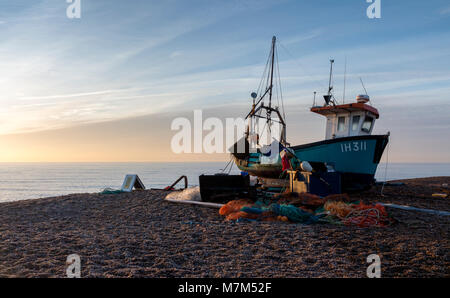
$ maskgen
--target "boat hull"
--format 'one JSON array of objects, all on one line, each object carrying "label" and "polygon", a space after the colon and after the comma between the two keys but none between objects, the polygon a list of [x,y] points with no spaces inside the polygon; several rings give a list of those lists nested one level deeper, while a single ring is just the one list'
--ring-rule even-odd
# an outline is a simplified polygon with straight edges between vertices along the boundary
[{"label": "boat hull", "polygon": [[[368,188],[374,181],[374,176],[384,150],[389,140],[389,135],[369,135],[367,136],[358,136],[339,138],[290,147],[300,161],[307,161],[313,164],[325,164],[341,174],[342,180],[342,188],[347,191],[354,189]],[[234,158],[239,169],[247,172],[251,175],[272,178],[279,178],[282,173],[282,167],[280,161],[270,164],[261,163],[261,153],[251,153],[244,159]]]}]

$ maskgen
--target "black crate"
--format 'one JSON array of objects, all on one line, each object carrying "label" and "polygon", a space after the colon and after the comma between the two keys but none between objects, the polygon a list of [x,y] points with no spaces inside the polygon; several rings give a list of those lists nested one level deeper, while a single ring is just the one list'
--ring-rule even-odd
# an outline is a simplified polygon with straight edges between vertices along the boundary
[{"label": "black crate", "polygon": [[207,202],[224,203],[234,199],[241,198],[248,198],[251,196],[250,191],[250,176],[232,175],[227,175],[217,174],[215,175],[203,175],[199,176],[200,188],[200,193],[203,201]]},{"label": "black crate", "polygon": [[309,180],[309,192],[321,196],[326,196],[332,194],[338,194],[342,193],[341,180],[341,174],[337,172],[326,172],[324,173],[319,173],[310,175]]}]

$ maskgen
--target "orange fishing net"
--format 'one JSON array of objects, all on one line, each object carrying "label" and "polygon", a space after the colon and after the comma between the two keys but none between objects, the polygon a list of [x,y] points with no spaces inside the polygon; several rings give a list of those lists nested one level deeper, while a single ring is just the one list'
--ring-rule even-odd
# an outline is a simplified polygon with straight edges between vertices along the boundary
[{"label": "orange fishing net", "polygon": [[242,218],[249,219],[257,219],[263,221],[278,221],[289,222],[289,219],[285,216],[278,216],[274,213],[270,211],[265,211],[259,214],[248,213],[240,210],[244,207],[250,207],[255,204],[251,200],[243,199],[239,200],[235,200],[229,202],[220,208],[219,214],[225,216],[227,221],[242,219]]},{"label": "orange fishing net", "polygon": [[276,197],[276,200],[277,198],[279,204],[282,204],[293,205],[297,207],[301,206],[305,206],[309,207],[313,209],[317,208],[321,206],[326,202],[318,196],[313,194],[305,193],[285,193]]},{"label": "orange fishing net", "polygon": [[247,213],[242,211],[237,211],[239,212],[234,212],[228,215],[226,218],[227,221],[233,220],[237,220],[241,218],[253,219],[257,219],[259,215]]},{"label": "orange fishing net", "polygon": [[278,221],[289,222],[289,221],[288,217],[284,216],[277,216],[277,219]]},{"label": "orange fishing net", "polygon": [[300,193],[299,196],[302,205],[313,207],[318,207],[322,206],[325,202],[324,199],[323,199],[316,195],[307,193]]},{"label": "orange fishing net", "polygon": [[348,194],[331,194],[333,195],[329,195],[324,198],[324,201],[335,201],[350,202],[351,200]]},{"label": "orange fishing net", "polygon": [[380,204],[372,205],[366,205],[362,202],[359,203],[361,204],[355,205],[354,204],[354,208],[357,210],[362,210],[375,209],[379,211],[381,215],[386,216],[388,215],[385,209],[385,207]]},{"label": "orange fishing net", "polygon": [[220,208],[219,213],[221,215],[226,216],[239,211],[244,207],[250,207],[254,204],[251,200],[245,199],[240,199],[238,200],[234,200],[229,202]]}]

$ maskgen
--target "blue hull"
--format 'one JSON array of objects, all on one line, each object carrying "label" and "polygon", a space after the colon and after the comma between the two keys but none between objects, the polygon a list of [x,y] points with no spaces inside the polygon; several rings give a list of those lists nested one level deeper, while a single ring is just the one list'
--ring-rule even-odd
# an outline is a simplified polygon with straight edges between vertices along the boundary
[{"label": "blue hull", "polygon": [[[342,179],[343,189],[358,189],[365,188],[374,182],[374,176],[384,150],[389,140],[389,135],[371,135],[367,136],[358,136],[332,139],[303,145],[290,147],[300,161],[307,161],[311,163],[314,168],[327,165],[332,167],[337,172],[341,173]],[[235,161],[239,169],[246,171],[250,174],[256,176],[272,178],[279,178],[282,172],[281,161],[269,164],[265,164],[263,159],[260,153],[249,153],[246,158],[239,158],[235,157]],[[292,164],[295,168],[299,165]]]},{"label": "blue hull", "polygon": [[291,147],[294,151],[299,160],[303,161],[325,163],[333,167],[337,172],[348,173],[374,175],[388,141],[388,135],[373,135],[369,136],[362,136],[348,137],[329,140],[303,145]]}]

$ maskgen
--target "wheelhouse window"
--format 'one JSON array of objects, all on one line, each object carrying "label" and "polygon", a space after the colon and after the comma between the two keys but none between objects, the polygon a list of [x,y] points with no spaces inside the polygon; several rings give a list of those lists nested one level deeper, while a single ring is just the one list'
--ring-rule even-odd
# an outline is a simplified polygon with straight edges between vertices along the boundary
[{"label": "wheelhouse window", "polygon": [[355,115],[354,117],[353,115],[352,122],[352,130],[354,131],[358,130],[360,119],[361,118],[360,115]]},{"label": "wheelhouse window", "polygon": [[340,116],[342,117],[338,117],[338,123],[337,130],[340,132],[345,131],[345,118],[347,117]]},{"label": "wheelhouse window", "polygon": [[368,133],[370,132],[373,124],[373,118],[368,116],[366,116],[363,123],[361,130]]}]

